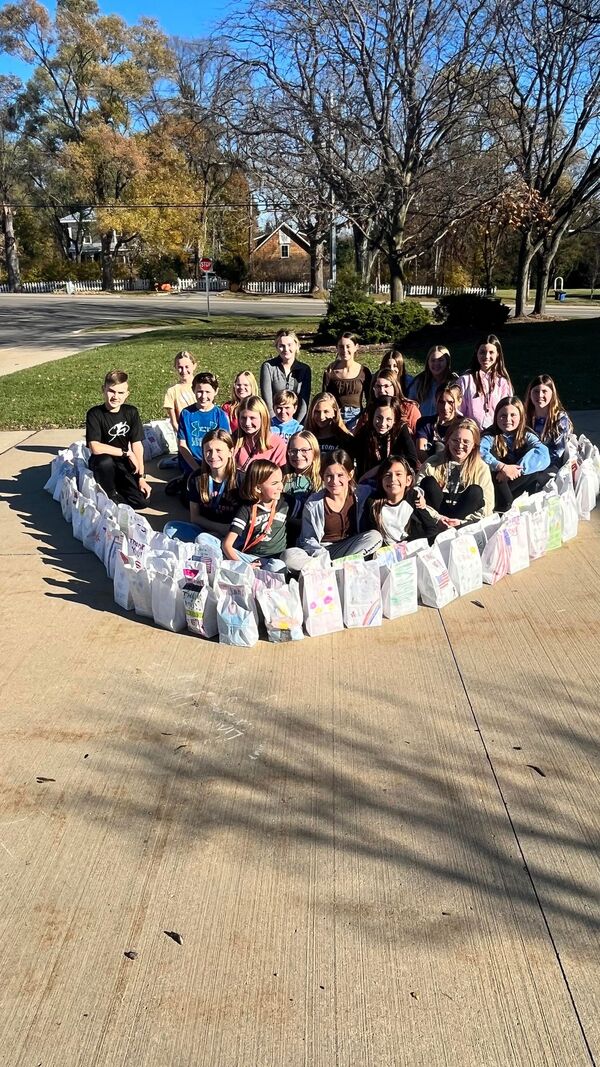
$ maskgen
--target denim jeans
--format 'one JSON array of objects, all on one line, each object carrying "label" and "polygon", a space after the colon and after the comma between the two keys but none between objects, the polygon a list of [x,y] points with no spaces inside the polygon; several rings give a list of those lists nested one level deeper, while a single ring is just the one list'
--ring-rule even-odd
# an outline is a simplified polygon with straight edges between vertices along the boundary
[{"label": "denim jeans", "polygon": [[355,429],[361,414],[361,407],[341,407],[341,416],[347,428],[351,431]]}]

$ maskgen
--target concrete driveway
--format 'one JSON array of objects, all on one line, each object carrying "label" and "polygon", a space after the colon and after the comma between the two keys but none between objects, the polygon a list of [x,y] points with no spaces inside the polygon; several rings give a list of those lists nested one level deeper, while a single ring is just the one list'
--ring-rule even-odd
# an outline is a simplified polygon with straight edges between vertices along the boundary
[{"label": "concrete driveway", "polygon": [[[574,540],[518,574],[437,611],[425,609],[375,630],[355,630],[287,645],[234,649],[163,629],[116,608],[102,565],[75,540],[43,486],[50,458],[74,436],[69,430],[0,435],[0,634],[0,732],[3,752],[0,797],[0,1061],[7,1067],[526,1067],[587,1067],[600,1061],[600,925],[598,692],[600,685],[598,512]],[[156,488],[155,510],[167,501]]]}]

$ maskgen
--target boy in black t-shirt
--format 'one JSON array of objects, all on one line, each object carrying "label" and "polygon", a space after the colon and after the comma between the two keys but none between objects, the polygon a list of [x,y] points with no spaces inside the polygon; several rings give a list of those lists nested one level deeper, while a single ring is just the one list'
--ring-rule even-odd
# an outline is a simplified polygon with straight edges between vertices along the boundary
[{"label": "boy in black t-shirt", "polygon": [[113,371],[106,374],[103,387],[104,403],[89,409],[86,416],[86,442],[91,452],[90,466],[95,478],[109,498],[117,502],[125,502],[138,509],[146,507],[151,490],[144,473],[143,438],[143,428],[137,408],[125,403],[129,394],[127,373],[123,371]]}]

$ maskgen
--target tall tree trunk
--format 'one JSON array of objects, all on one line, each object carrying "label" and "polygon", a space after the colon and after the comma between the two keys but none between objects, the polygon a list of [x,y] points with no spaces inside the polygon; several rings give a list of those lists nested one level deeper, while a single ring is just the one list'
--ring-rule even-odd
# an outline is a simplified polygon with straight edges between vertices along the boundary
[{"label": "tall tree trunk", "polygon": [[309,238],[310,244],[310,290],[312,293],[324,290],[324,269],[325,249],[324,240],[312,237]]},{"label": "tall tree trunk", "polygon": [[395,249],[387,254],[390,277],[390,303],[403,302],[405,298],[405,287],[406,279],[403,259]]},{"label": "tall tree trunk", "polygon": [[550,272],[552,265],[553,257],[542,256],[538,262],[537,269],[536,290],[533,314],[542,316],[545,312]]},{"label": "tall tree trunk", "polygon": [[531,245],[531,234],[528,232],[522,234],[518,257],[516,285],[515,317],[524,316],[526,309],[529,281],[529,277],[533,256],[535,252]]},{"label": "tall tree trunk", "polygon": [[101,240],[102,250],[102,290],[111,292],[114,288],[114,252],[113,245],[114,235],[112,230],[102,234]]},{"label": "tall tree trunk", "polygon": [[2,207],[2,227],[4,238],[5,257],[8,280],[9,292],[19,292],[21,289],[20,266],[16,241],[14,233],[14,216],[12,207],[4,199]]},{"label": "tall tree trunk", "polygon": [[369,269],[368,260],[368,241],[361,227],[353,222],[352,228],[353,232],[354,246],[355,269],[357,274],[360,278],[362,284],[366,286],[368,283],[368,273]]}]

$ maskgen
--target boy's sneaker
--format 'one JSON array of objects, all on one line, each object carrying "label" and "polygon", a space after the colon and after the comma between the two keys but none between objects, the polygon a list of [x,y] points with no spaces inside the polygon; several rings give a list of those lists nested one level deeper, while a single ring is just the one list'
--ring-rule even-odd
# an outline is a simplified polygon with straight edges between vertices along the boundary
[{"label": "boy's sneaker", "polygon": [[177,455],[170,455],[162,458],[158,463],[158,469],[173,469],[178,468],[179,464],[179,460]]}]

